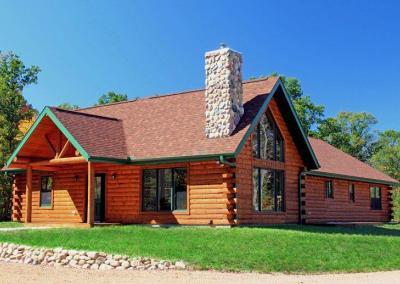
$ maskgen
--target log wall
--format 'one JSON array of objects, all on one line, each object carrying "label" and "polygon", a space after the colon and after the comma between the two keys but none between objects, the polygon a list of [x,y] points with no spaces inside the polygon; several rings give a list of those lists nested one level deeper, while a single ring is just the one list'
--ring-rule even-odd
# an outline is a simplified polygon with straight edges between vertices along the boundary
[{"label": "log wall", "polygon": [[[303,207],[305,214],[304,218],[307,223],[347,222],[383,222],[390,221],[391,212],[390,203],[390,187],[383,185],[337,179],[332,179],[313,176],[306,176],[305,181],[305,189],[303,189],[305,194],[305,203]],[[382,210],[374,210],[370,208],[370,186],[381,186]],[[333,199],[329,198],[325,198],[325,181],[333,180]],[[355,202],[352,202],[349,197],[348,187],[351,183],[355,184]]]},{"label": "log wall", "polygon": [[[204,162],[193,162],[181,164],[170,164],[147,167],[103,164],[95,164],[95,174],[105,173],[106,177],[105,208],[105,222],[148,224],[171,224],[230,225],[235,223],[234,196],[234,169],[225,165],[221,165],[216,161],[208,161]],[[86,221],[87,166],[70,166],[69,168],[53,173],[53,200],[51,208],[40,208],[39,204],[40,198],[40,176],[45,174],[33,173],[32,223],[81,223]],[[141,207],[142,169],[147,168],[163,168],[186,167],[188,175],[188,210],[184,212],[142,212]],[[23,221],[25,206],[25,187],[26,179],[25,174],[18,174],[15,179],[13,203],[13,219],[17,221]],[[115,175],[115,179],[110,178]]]}]

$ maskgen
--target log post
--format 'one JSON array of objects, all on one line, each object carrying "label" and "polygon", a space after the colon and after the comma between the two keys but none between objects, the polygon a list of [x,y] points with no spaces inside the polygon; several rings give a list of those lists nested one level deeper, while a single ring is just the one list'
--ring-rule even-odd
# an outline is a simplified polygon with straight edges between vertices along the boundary
[{"label": "log post", "polygon": [[93,164],[90,162],[88,162],[88,195],[87,214],[87,223],[91,226],[95,225],[94,224],[94,208],[95,204],[94,201],[94,197],[95,191],[94,193],[95,181],[95,174]]},{"label": "log post", "polygon": [[25,223],[29,223],[31,222],[32,208],[32,166],[29,165],[27,168],[26,175],[27,173],[26,180],[26,190],[25,194],[26,204],[25,202],[26,207],[25,214]]}]

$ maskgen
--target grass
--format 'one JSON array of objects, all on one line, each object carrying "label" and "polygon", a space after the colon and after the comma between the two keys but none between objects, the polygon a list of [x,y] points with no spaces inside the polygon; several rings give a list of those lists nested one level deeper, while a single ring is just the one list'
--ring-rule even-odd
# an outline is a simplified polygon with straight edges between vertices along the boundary
[{"label": "grass", "polygon": [[10,228],[21,227],[22,225],[21,223],[15,222],[0,222],[0,228]]},{"label": "grass", "polygon": [[392,270],[400,268],[400,225],[391,225],[360,227],[330,227],[287,225],[264,228],[244,228],[222,229],[182,227],[166,228],[154,228],[142,226],[129,226],[101,227],[90,229],[59,229],[0,232],[0,242],[10,242],[35,246],[60,247],[75,249],[101,251],[132,256],[147,256],[160,259],[183,260],[199,269],[210,269],[236,271],[278,272],[350,272]]}]

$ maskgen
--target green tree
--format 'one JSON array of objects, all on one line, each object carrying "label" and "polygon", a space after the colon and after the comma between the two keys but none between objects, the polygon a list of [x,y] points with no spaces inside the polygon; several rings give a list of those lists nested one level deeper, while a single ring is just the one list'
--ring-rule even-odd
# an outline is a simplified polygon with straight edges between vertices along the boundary
[{"label": "green tree", "polygon": [[322,121],[313,134],[315,137],[323,140],[362,161],[367,162],[374,153],[376,146],[376,136],[371,127],[377,123],[376,118],[371,114],[363,112],[358,113],[348,112],[340,112],[336,117],[328,118]]},{"label": "green tree", "polygon": [[[10,52],[6,53],[0,52],[0,163],[4,164],[17,145],[21,136],[21,132],[19,128],[21,121],[30,120],[36,112],[27,103],[23,95],[23,90],[26,86],[37,83],[37,76],[40,70],[37,66],[26,67],[21,59],[15,54]],[[0,219],[9,219],[11,211],[11,184],[12,180],[9,176],[2,174],[0,177]]]},{"label": "green tree", "polygon": [[98,101],[97,105],[101,105],[113,103],[125,101],[129,100],[128,99],[127,95],[111,91],[107,93],[102,95],[98,100]]},{"label": "green tree", "polygon": [[79,109],[79,106],[77,105],[66,102],[64,103],[63,103],[57,106],[60,108],[68,110],[74,110]]},{"label": "green tree", "polygon": [[395,179],[400,180],[400,131],[390,130],[386,130],[386,131],[379,133],[379,137],[376,146],[376,151],[372,156],[370,160],[371,164],[376,168],[384,172]]},{"label": "green tree", "polygon": [[[390,130],[386,130],[386,131],[379,133],[379,137],[377,143],[377,150],[372,156],[370,160],[371,164],[376,168],[384,172],[395,179],[400,180],[400,131]],[[394,217],[393,215],[395,221],[400,221],[400,187],[398,187],[393,190],[392,194]]]},{"label": "green tree", "polygon": [[312,129],[318,126],[322,119],[324,115],[325,107],[322,105],[318,105],[313,102],[312,101],[310,96],[304,95],[302,88],[301,83],[297,78],[292,77],[288,77],[279,74],[275,72],[276,73],[272,73],[272,76],[279,76],[285,87],[292,101],[301,124],[306,135],[312,135]]}]

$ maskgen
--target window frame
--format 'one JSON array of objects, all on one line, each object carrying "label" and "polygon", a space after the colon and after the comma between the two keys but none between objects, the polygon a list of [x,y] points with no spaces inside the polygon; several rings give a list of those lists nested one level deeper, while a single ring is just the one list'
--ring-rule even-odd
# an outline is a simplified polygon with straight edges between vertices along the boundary
[{"label": "window frame", "polygon": [[[39,201],[39,208],[44,209],[52,209],[53,207],[53,193],[54,183],[54,179],[52,175],[42,175],[44,176],[40,176]],[[50,192],[50,204],[43,205],[42,200],[42,192]],[[44,191],[43,188],[43,179],[47,179],[46,186],[46,190]],[[51,179],[51,188],[49,191],[48,188],[48,179]]]},{"label": "window frame", "polygon": [[[265,159],[261,158],[261,144],[260,125],[263,119],[264,114],[266,117],[272,125],[274,138],[273,141],[273,145],[274,157],[272,161],[285,162],[285,141],[278,126],[278,125],[269,110],[268,112],[264,113],[254,130],[253,133],[252,140],[257,142],[257,148],[256,155],[254,155],[254,148],[253,150],[254,145],[252,143],[252,157],[256,159],[266,160],[270,160],[272,159]],[[281,144],[281,159],[277,159],[277,145],[278,137],[280,138]]]},{"label": "window frame", "polygon": [[[326,199],[334,199],[334,185],[333,180],[328,180],[324,182],[325,190],[325,194],[324,192],[325,198]],[[327,185],[330,184],[330,194],[328,194],[328,190],[329,192]]]},{"label": "window frame", "polygon": [[355,199],[356,193],[355,194],[356,189],[356,185],[353,183],[349,183],[348,192],[349,197],[349,201],[352,203],[355,203]]},{"label": "window frame", "polygon": [[[380,186],[371,186],[369,187],[370,197],[370,209],[373,210],[382,210],[382,190]],[[376,190],[377,189],[379,194],[379,198],[373,198],[372,195],[372,190]],[[379,204],[377,207],[376,204],[376,200],[379,200]],[[375,194],[376,196],[376,193]]]},{"label": "window frame", "polygon": [[[254,180],[252,177],[252,211],[260,213],[286,213],[286,198],[285,193],[286,195],[285,184],[285,172],[284,170],[269,168],[253,167],[252,175],[254,174],[254,170],[257,170],[258,174],[257,179],[258,188],[256,193],[258,197],[258,206],[259,210],[254,208],[253,200],[255,192],[254,189]],[[273,171],[273,186],[274,192],[273,196],[274,202],[274,209],[262,209],[262,200],[261,177],[261,170]],[[278,211],[277,204],[278,196],[276,188],[276,179],[277,173],[281,173],[281,179],[282,201],[282,209]]]},{"label": "window frame", "polygon": [[[156,167],[142,168],[141,171],[141,198],[140,196],[141,202],[141,213],[155,213],[159,214],[172,213],[181,213],[185,214],[189,212],[189,171],[187,166],[176,166],[172,167],[160,167],[154,168]],[[171,170],[171,175],[172,173],[171,180],[172,185],[171,192],[171,210],[160,210],[159,193],[160,195],[159,180],[159,176],[160,170]],[[156,198],[157,202],[156,206],[156,210],[147,210],[144,206],[144,182],[145,176],[144,172],[149,170],[150,171],[156,171]],[[173,209],[176,205],[176,201],[175,178],[175,169],[181,169],[185,170],[186,174],[186,209]]]}]

